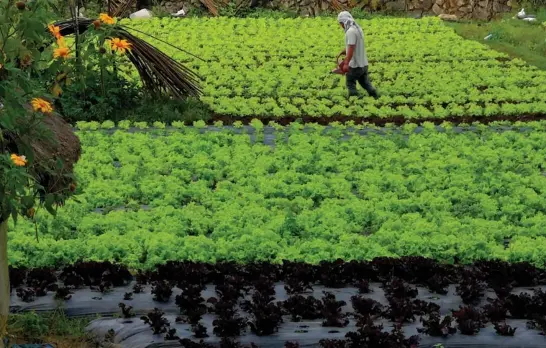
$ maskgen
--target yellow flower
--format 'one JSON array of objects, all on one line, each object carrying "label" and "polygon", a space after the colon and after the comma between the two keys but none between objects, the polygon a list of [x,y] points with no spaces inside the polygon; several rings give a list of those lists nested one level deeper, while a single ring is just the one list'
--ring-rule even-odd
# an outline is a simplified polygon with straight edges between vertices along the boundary
[{"label": "yellow flower", "polygon": [[105,13],[101,13],[99,16],[100,21],[101,21],[106,24],[111,25],[115,24],[115,19],[110,16],[109,15]]},{"label": "yellow flower", "polygon": [[127,51],[130,51],[131,49],[132,44],[130,43],[126,40],[125,39],[113,38],[110,42],[112,50],[120,53],[123,54]]},{"label": "yellow flower", "polygon": [[60,32],[60,27],[52,25],[49,25],[48,28],[51,34],[57,39],[63,38]]},{"label": "yellow flower", "polygon": [[27,162],[26,157],[24,156],[19,156],[15,154],[12,154],[11,157],[12,162],[17,166],[25,166]]},{"label": "yellow flower", "polygon": [[54,49],[54,53],[53,56],[54,58],[58,58],[60,57],[64,59],[65,59],[69,58],[70,54],[70,50],[66,47],[60,47],[56,49]]},{"label": "yellow flower", "polygon": [[31,102],[33,108],[35,112],[39,111],[46,114],[53,112],[53,108],[49,102],[43,99],[39,98],[34,98]]}]

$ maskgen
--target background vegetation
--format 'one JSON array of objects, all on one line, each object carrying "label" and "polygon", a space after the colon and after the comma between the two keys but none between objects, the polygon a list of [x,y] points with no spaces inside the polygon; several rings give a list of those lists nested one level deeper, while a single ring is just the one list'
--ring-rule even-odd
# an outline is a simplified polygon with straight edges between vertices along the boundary
[{"label": "background vegetation", "polygon": [[[503,52],[514,58],[520,58],[531,64],[540,68],[546,71],[546,28],[544,24],[546,21],[546,9],[542,8],[535,11],[531,10],[527,12],[537,14],[537,21],[533,23],[527,22],[513,18],[514,14],[508,14],[501,18],[490,22],[471,22],[451,23],[450,25],[454,27],[457,33],[468,39],[479,41],[488,45],[492,48],[498,51]],[[484,38],[490,34],[493,36],[488,40],[484,40]]]}]

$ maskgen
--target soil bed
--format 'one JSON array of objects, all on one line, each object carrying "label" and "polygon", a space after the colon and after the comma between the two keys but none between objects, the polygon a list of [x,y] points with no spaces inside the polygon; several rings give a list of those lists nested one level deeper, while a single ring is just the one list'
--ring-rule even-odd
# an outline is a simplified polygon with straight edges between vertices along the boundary
[{"label": "soil bed", "polygon": [[421,125],[426,122],[430,122],[434,124],[438,125],[444,122],[449,122],[455,125],[462,124],[467,124],[477,122],[484,124],[501,121],[518,122],[528,122],[542,120],[546,119],[546,114],[525,114],[521,115],[514,115],[510,116],[506,115],[486,116],[453,116],[441,118],[424,118],[408,119],[402,116],[390,117],[386,118],[374,117],[342,116],[323,116],[319,117],[307,116],[289,116],[279,117],[257,116],[242,116],[214,115],[211,119],[206,121],[207,124],[211,125],[218,121],[222,121],[226,125],[230,125],[238,121],[242,122],[244,125],[248,125],[254,119],[259,119],[262,123],[266,124],[272,121],[284,126],[297,121],[301,123],[316,123],[322,125],[328,125],[334,122],[346,123],[351,121],[355,124],[372,124],[378,126],[384,126],[387,124],[401,125],[406,124],[416,124]]}]

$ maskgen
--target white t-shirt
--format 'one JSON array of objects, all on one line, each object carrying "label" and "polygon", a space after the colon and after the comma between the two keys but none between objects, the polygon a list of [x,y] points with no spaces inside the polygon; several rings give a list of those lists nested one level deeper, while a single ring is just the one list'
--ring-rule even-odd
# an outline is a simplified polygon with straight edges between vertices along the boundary
[{"label": "white t-shirt", "polygon": [[354,49],[353,56],[349,64],[350,68],[355,68],[364,67],[368,66],[368,60],[364,44],[364,38],[360,36],[360,31],[354,26],[348,29],[345,34],[346,48],[348,52],[349,45],[355,45]]}]

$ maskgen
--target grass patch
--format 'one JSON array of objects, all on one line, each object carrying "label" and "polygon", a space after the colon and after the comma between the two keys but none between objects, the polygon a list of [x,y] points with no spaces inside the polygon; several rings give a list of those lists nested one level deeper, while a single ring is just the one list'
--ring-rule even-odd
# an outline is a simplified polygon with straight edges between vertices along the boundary
[{"label": "grass patch", "polygon": [[10,343],[18,343],[16,344],[29,343],[42,344],[49,343],[58,348],[83,348],[92,347],[85,328],[93,318],[86,317],[78,318],[68,318],[62,309],[46,313],[27,312],[20,314],[14,314],[9,316],[8,325],[8,332],[10,336]]},{"label": "grass patch", "polygon": [[[457,33],[465,38],[482,42],[488,45],[495,50],[506,53],[513,58],[519,58],[541,69],[546,70],[546,29],[542,24],[546,19],[546,8],[536,12],[529,12],[537,15],[537,21],[533,23],[527,22],[513,18],[514,14],[506,15],[501,19],[489,22],[470,22],[450,23],[449,25],[453,26]],[[491,39],[483,40],[489,34],[493,35]]]}]

